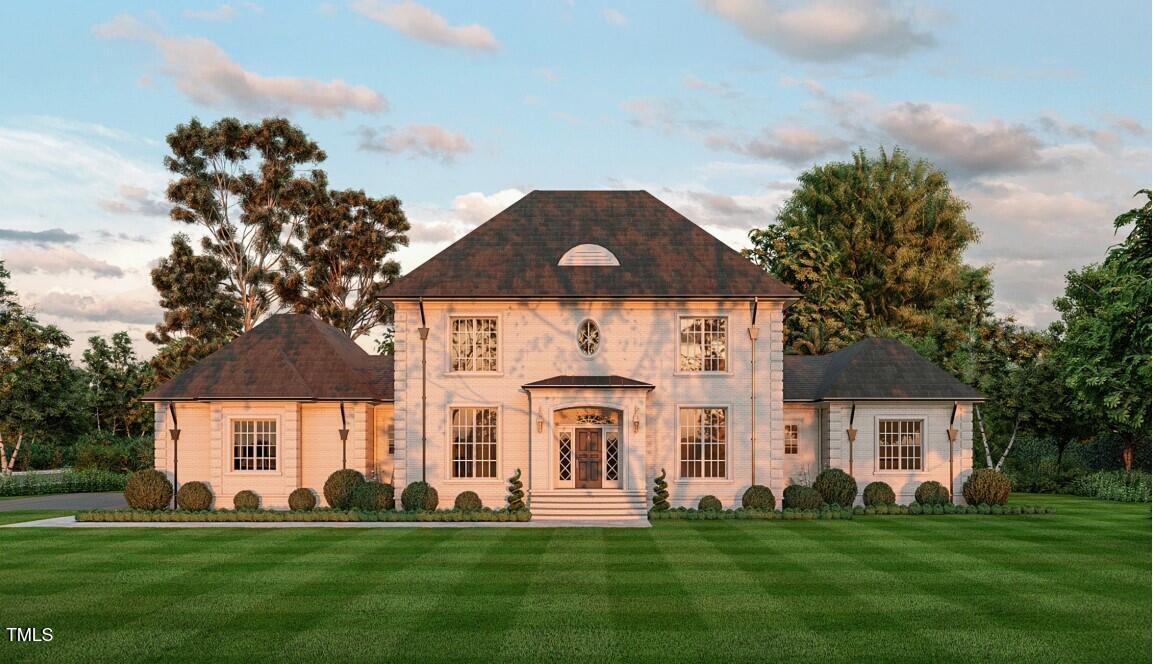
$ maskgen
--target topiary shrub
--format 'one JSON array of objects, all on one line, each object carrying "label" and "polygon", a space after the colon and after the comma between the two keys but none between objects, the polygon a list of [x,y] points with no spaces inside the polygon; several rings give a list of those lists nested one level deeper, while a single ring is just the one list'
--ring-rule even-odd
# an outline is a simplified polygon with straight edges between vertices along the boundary
[{"label": "topiary shrub", "polygon": [[890,485],[882,481],[875,481],[867,485],[863,492],[863,502],[867,506],[891,505],[896,503],[896,494]]},{"label": "topiary shrub", "polygon": [[260,498],[256,493],[250,490],[242,490],[235,495],[233,502],[236,510],[256,510],[260,508]]},{"label": "topiary shrub", "polygon": [[314,509],[317,504],[317,498],[314,492],[308,488],[298,488],[290,493],[288,500],[290,510],[297,511],[309,511]]},{"label": "topiary shrub", "polygon": [[152,469],[136,471],[129,477],[124,492],[125,499],[131,508],[146,510],[158,510],[166,508],[171,502],[173,495],[173,485],[162,472]]},{"label": "topiary shrub", "polygon": [[843,507],[851,507],[856,499],[857,491],[857,482],[849,475],[839,468],[829,468],[818,474],[812,486],[821,496],[825,503],[839,505]]},{"label": "topiary shrub", "polygon": [[963,495],[967,503],[971,505],[1003,505],[1007,503],[1011,487],[1010,482],[1004,474],[994,469],[988,468],[974,470],[963,486]]},{"label": "topiary shrub", "polygon": [[370,511],[381,511],[395,509],[394,487],[390,484],[373,481],[363,482],[356,490],[352,499],[352,508]]},{"label": "topiary shrub", "polygon": [[775,497],[770,489],[763,485],[751,485],[745,492],[742,497],[742,507],[746,509],[754,509],[771,510],[775,509],[776,503]]},{"label": "topiary shrub", "polygon": [[464,491],[456,496],[454,503],[454,509],[466,512],[480,511],[484,506],[478,494],[472,491]]},{"label": "topiary shrub", "polygon": [[813,488],[801,485],[790,485],[784,490],[782,503],[784,508],[799,509],[819,509],[824,501],[822,495]]},{"label": "topiary shrub", "polygon": [[403,491],[401,499],[403,508],[408,511],[424,510],[429,511],[435,510],[439,501],[438,493],[434,487],[423,481],[419,481],[408,484]]},{"label": "topiary shrub", "polygon": [[365,478],[360,472],[350,469],[343,469],[332,473],[327,480],[323,488],[323,493],[328,505],[334,509],[343,510],[350,509],[353,505],[354,498],[357,491],[365,482]]},{"label": "topiary shrub", "polygon": [[698,511],[719,511],[723,510],[723,505],[719,499],[712,495],[706,495],[699,500],[698,507]]},{"label": "topiary shrub", "polygon": [[943,505],[950,502],[950,497],[948,489],[936,481],[925,481],[916,489],[915,496],[915,501],[923,505]]},{"label": "topiary shrub", "polygon": [[666,472],[662,467],[662,472],[654,481],[653,511],[667,511],[670,506],[668,499],[669,493],[666,478]]},{"label": "topiary shrub", "polygon": [[211,509],[213,500],[213,495],[208,487],[205,483],[198,481],[192,481],[182,485],[176,495],[176,501],[177,505],[180,509],[192,511],[203,511]]},{"label": "topiary shrub", "polygon": [[521,471],[518,467],[513,475],[508,480],[508,496],[506,497],[507,509],[511,511],[517,511],[525,509],[523,485],[520,479],[521,475]]}]

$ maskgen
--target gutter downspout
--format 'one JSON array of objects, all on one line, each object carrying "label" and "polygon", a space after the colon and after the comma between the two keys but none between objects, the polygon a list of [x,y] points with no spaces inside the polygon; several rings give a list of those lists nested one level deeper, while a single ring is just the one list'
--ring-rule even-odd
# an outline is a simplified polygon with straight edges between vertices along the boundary
[{"label": "gutter downspout", "polygon": [[756,470],[757,466],[756,445],[756,344],[759,334],[759,329],[757,325],[758,299],[755,295],[751,303],[751,324],[747,331],[751,342],[750,351],[751,376],[750,385],[751,424],[750,435],[751,464],[751,485],[756,485]]},{"label": "gutter downspout", "polygon": [[950,496],[950,501],[955,502],[955,481],[954,458],[954,448],[959,430],[954,426],[958,410],[958,402],[954,401],[950,421],[950,425],[946,432],[948,438],[950,451],[949,452],[949,462],[950,484],[949,490]]},{"label": "gutter downspout", "polygon": [[176,495],[179,488],[178,477],[178,444],[181,431],[179,429],[177,417],[175,409],[175,403],[170,401],[168,406],[172,422],[172,428],[168,431],[173,443],[173,508],[177,508],[176,499]]},{"label": "gutter downspout", "polygon": [[349,431],[347,427],[345,409],[343,400],[339,404],[342,423],[341,427],[338,432],[342,442],[342,469],[347,469],[347,439]]},{"label": "gutter downspout", "polygon": [[532,394],[530,390],[523,388],[521,389],[527,394],[528,400],[528,436],[527,440],[528,456],[527,466],[528,472],[528,476],[526,484],[527,491],[526,492],[525,506],[527,510],[531,511],[532,492],[532,453],[533,423],[534,413],[532,405]]},{"label": "gutter downspout", "polygon": [[853,474],[853,470],[854,452],[853,447],[857,432],[853,425],[855,418],[856,405],[854,400],[851,407],[849,426],[846,430],[846,434],[849,445],[849,469],[848,473],[851,477]]},{"label": "gutter downspout", "polygon": [[429,331],[426,322],[424,305],[422,296],[418,301],[421,319],[421,326],[418,331],[422,343],[421,364],[422,391],[421,398],[421,413],[422,417],[421,428],[421,449],[422,453],[421,474],[421,480],[426,482],[427,442],[427,342]]}]

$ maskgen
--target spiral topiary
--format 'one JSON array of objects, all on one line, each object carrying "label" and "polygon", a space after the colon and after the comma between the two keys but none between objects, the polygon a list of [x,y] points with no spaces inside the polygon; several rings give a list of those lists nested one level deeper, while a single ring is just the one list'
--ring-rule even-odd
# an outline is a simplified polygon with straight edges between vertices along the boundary
[{"label": "spiral topiary", "polygon": [[790,485],[784,490],[782,502],[784,508],[799,509],[816,509],[820,508],[824,501],[821,495],[818,491],[811,487],[800,485]]},{"label": "spiral topiary", "polygon": [[923,505],[943,505],[950,502],[950,497],[948,489],[936,481],[925,481],[917,489],[915,493],[915,501]]},{"label": "spiral topiary", "polygon": [[654,479],[653,511],[667,511],[670,507],[668,499],[669,495],[668,486],[666,479],[666,472],[663,467],[661,474]]},{"label": "spiral topiary", "polygon": [[699,500],[698,507],[698,511],[719,511],[723,510],[723,505],[719,499],[712,495],[706,495]]},{"label": "spiral topiary", "polygon": [[365,482],[365,478],[360,472],[350,469],[343,469],[333,472],[324,484],[323,493],[328,504],[332,509],[345,510],[352,508],[354,498],[357,491]]},{"label": "spiral topiary", "polygon": [[454,501],[454,509],[465,512],[479,511],[484,507],[481,499],[478,494],[472,491],[464,491],[457,495]]},{"label": "spiral topiary", "polygon": [[191,511],[203,511],[211,509],[213,499],[213,495],[209,488],[204,482],[197,481],[194,481],[183,484],[177,492],[176,499],[177,506],[181,509]]},{"label": "spiral topiary", "polygon": [[813,483],[812,488],[818,492],[826,503],[839,505],[843,507],[851,507],[855,501],[857,493],[857,483],[854,478],[839,468],[829,468],[819,473]]},{"label": "spiral topiary", "polygon": [[129,506],[135,509],[148,510],[158,510],[166,508],[171,502],[173,495],[173,485],[162,472],[152,469],[136,471],[129,477],[124,492],[124,497]]},{"label": "spiral topiary", "polygon": [[314,492],[308,488],[298,488],[290,493],[288,500],[290,510],[297,511],[309,511],[314,509],[317,504],[317,498]]},{"label": "spiral topiary", "polygon": [[436,509],[439,499],[437,490],[425,481],[419,481],[408,484],[403,491],[401,499],[403,508],[407,511],[431,511]]},{"label": "spiral topiary", "polygon": [[863,502],[867,506],[891,505],[896,503],[896,496],[894,491],[889,484],[882,481],[875,481],[867,485],[863,492]]},{"label": "spiral topiary", "polygon": [[989,468],[974,470],[963,486],[963,495],[967,503],[971,505],[1003,505],[1007,503],[1011,485],[1007,477],[999,471]]},{"label": "spiral topiary", "polygon": [[235,510],[256,510],[260,508],[260,498],[256,493],[250,490],[242,490],[235,495],[233,501]]},{"label": "spiral topiary", "polygon": [[391,510],[395,508],[394,487],[390,484],[373,481],[368,481],[363,483],[356,489],[352,499],[352,506],[357,509],[369,511],[376,511]]},{"label": "spiral topiary", "polygon": [[776,503],[775,496],[769,488],[763,485],[751,485],[745,492],[742,497],[742,507],[746,509],[754,509],[771,510],[775,509]]},{"label": "spiral topiary", "polygon": [[523,485],[521,481],[521,471],[518,467],[513,475],[508,480],[508,486],[507,488],[508,494],[506,498],[507,509],[511,511],[517,511],[525,509]]}]

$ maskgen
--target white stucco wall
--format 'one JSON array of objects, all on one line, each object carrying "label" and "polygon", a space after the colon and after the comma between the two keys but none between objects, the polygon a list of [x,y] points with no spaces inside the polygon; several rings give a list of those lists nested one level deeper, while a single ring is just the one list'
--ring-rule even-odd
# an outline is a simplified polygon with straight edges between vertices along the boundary
[{"label": "white stucco wall", "polygon": [[784,487],[790,484],[809,484],[821,470],[819,464],[819,434],[821,410],[817,404],[786,403],[784,407],[784,416],[781,429],[793,423],[798,426],[798,454],[783,454],[784,443],[782,439],[782,454],[780,491],[774,491],[775,495],[780,498]]}]

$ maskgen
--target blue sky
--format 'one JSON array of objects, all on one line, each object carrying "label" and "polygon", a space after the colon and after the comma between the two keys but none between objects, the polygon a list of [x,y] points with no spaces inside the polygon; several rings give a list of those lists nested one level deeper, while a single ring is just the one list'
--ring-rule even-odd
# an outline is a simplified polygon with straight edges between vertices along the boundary
[{"label": "blue sky", "polygon": [[672,2],[430,2],[359,0],[347,2],[0,3],[0,212],[0,250],[22,299],[78,339],[127,328],[147,355],[143,334],[160,315],[147,273],[179,226],[165,217],[164,135],[189,118],[289,116],[323,146],[332,185],[400,196],[413,223],[412,244],[399,256],[408,270],[533,188],[646,188],[738,249],[750,228],[768,224],[804,169],[867,148],[899,146],[944,168],[984,236],[966,257],[993,265],[999,310],[1039,326],[1055,319],[1050,300],[1061,293],[1065,271],[1098,259],[1113,240],[1111,219],[1132,205],[1129,195],[1150,183],[1150,8],[1147,2],[900,3],[883,0],[716,0]]}]

